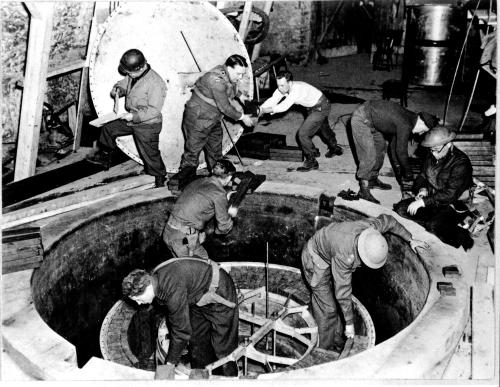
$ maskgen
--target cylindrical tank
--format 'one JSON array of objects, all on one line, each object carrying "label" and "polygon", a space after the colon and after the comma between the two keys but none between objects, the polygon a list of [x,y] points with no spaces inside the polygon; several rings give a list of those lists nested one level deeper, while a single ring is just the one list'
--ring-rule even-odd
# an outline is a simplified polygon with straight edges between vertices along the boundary
[{"label": "cylindrical tank", "polygon": [[441,86],[448,83],[456,65],[456,55],[462,35],[465,18],[461,8],[448,5],[439,5],[421,5],[412,7],[410,16],[408,20],[409,25],[407,38],[413,43],[407,45],[413,52],[406,66],[411,66],[412,81],[417,84],[427,86]]}]

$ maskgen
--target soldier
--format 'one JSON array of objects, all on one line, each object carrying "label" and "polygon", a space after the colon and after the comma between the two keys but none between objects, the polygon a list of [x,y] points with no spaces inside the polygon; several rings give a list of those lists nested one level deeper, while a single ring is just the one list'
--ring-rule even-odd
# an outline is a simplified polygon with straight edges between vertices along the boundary
[{"label": "soldier", "polygon": [[331,224],[318,230],[306,244],[302,252],[302,266],[306,280],[312,290],[311,299],[312,313],[318,325],[319,335],[319,348],[341,352],[344,345],[342,324],[335,302],[339,303],[345,322],[345,337],[354,339],[354,334],[351,277],[353,272],[363,263],[374,270],[383,266],[387,259],[388,247],[385,237],[381,234],[390,233],[398,236],[410,244],[413,251],[420,247],[427,249],[428,245],[424,242],[412,239],[412,235],[398,222],[392,216],[384,214],[377,217],[354,221]]},{"label": "soldier", "polygon": [[[165,364],[158,365],[154,379],[173,379],[175,368],[179,361],[184,350],[189,342],[191,369],[199,369],[229,354],[238,347],[238,326],[239,318],[236,289],[232,279],[217,263],[197,258],[175,258],[161,264],[150,274],[143,270],[135,269],[122,281],[122,294],[140,304],[151,304],[156,298],[156,304],[164,309],[168,323],[170,340]],[[226,376],[238,376],[237,364],[233,361],[223,365],[221,371]]]},{"label": "soldier", "polygon": [[187,185],[178,198],[171,212],[163,232],[163,239],[175,257],[188,256],[195,256],[208,259],[208,254],[202,245],[205,238],[204,227],[214,215],[217,223],[215,234],[226,234],[230,232],[233,226],[233,219],[237,214],[237,207],[228,207],[228,201],[224,187],[230,184],[235,167],[229,160],[221,159],[215,163],[212,176],[200,178]]},{"label": "soldier", "polygon": [[158,147],[159,143],[159,135],[162,129],[162,109],[166,94],[166,85],[161,76],[151,69],[142,52],[137,49],[130,49],[123,54],[118,69],[120,73],[125,74],[125,78],[116,83],[111,91],[111,96],[125,97],[125,107],[128,113],[121,119],[110,122],[103,127],[99,141],[99,150],[94,155],[87,157],[87,161],[109,168],[111,163],[112,154],[117,148],[115,142],[116,137],[132,134],[140,156],[144,164],[145,173],[155,177],[155,187],[163,187],[166,179],[166,170]]},{"label": "soldier", "polygon": [[396,168],[395,173],[397,177],[411,182],[413,178],[408,158],[408,142],[411,134],[421,134],[428,131],[438,124],[439,119],[433,115],[423,112],[417,114],[400,106],[400,105],[390,101],[379,100],[381,101],[368,101],[359,106],[353,113],[350,121],[358,162],[358,169],[356,175],[359,181],[360,187],[359,194],[361,198],[378,204],[380,202],[370,194],[370,188],[378,188],[384,190],[391,190],[391,185],[381,182],[378,176],[384,160],[386,149],[385,136],[390,136],[390,151]]},{"label": "soldier", "polygon": [[268,113],[273,114],[284,112],[288,110],[291,106],[295,104],[303,106],[307,109],[307,117],[300,127],[297,132],[297,137],[305,158],[304,164],[296,170],[304,172],[319,168],[319,166],[316,160],[319,152],[315,147],[311,139],[318,133],[329,149],[324,157],[330,158],[336,155],[342,155],[343,151],[337,144],[335,133],[331,129],[328,122],[328,118],[331,108],[330,102],[322,92],[313,86],[304,82],[298,81],[294,81],[291,72],[287,71],[281,71],[276,77],[278,87],[271,97],[262,104],[260,110],[260,114]]},{"label": "soldier", "polygon": [[195,82],[192,95],[186,104],[183,117],[182,128],[185,138],[184,152],[181,159],[179,173],[171,179],[178,179],[180,188],[184,186],[195,176],[199,161],[199,155],[203,149],[206,153],[207,169],[211,172],[217,160],[222,159],[222,143],[223,135],[221,120],[224,115],[236,121],[240,121],[245,125],[250,127],[254,125],[250,115],[244,114],[231,105],[230,100],[242,96],[242,92],[237,90],[237,84],[247,72],[248,65],[245,58],[236,54],[229,57],[224,64],[217,66],[206,73]]},{"label": "soldier", "polygon": [[444,242],[456,247],[463,246],[466,250],[472,247],[473,241],[468,232],[457,225],[467,216],[467,208],[462,200],[469,198],[469,190],[473,185],[471,161],[465,153],[455,147],[452,142],[457,134],[444,127],[437,127],[427,133],[421,145],[429,150],[424,160],[421,172],[414,182],[412,190],[416,197],[406,199],[394,205],[394,209],[399,215],[412,219],[440,238]]}]

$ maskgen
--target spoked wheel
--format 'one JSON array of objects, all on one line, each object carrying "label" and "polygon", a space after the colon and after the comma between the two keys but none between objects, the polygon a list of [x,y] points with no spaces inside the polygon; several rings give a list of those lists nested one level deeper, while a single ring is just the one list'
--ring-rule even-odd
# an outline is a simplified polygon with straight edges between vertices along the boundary
[{"label": "spoked wheel", "polygon": [[[259,43],[266,37],[269,30],[269,18],[264,11],[256,7],[252,7],[248,25],[247,34],[245,40],[245,44],[252,45]],[[243,12],[243,7],[229,7],[220,9],[220,10],[233,25],[238,32]]]},{"label": "spoked wheel", "polygon": [[[267,373],[281,370],[297,362],[309,354],[316,345],[318,338],[318,329],[315,321],[305,305],[301,305],[294,301],[277,294],[271,293],[266,294],[265,287],[251,290],[242,290],[242,296],[239,305],[239,331],[240,341],[238,347],[230,354],[204,367],[211,376],[212,371],[225,364],[233,361],[238,364],[240,376],[255,376],[261,373]],[[168,341],[166,337],[165,325],[162,323],[159,330],[158,346],[165,354],[168,350]],[[185,365],[176,368],[176,374],[180,378],[189,375],[190,370]]]}]

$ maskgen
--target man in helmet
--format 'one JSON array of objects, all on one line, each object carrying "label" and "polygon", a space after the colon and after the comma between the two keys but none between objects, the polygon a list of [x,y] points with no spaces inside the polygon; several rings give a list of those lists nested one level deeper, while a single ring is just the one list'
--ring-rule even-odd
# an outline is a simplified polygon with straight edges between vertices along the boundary
[{"label": "man in helmet", "polygon": [[391,185],[381,182],[378,177],[379,173],[384,161],[386,149],[385,137],[390,137],[390,153],[395,169],[396,176],[406,181],[412,181],[413,177],[408,158],[408,142],[412,134],[421,134],[427,132],[438,124],[439,118],[425,112],[416,113],[404,108],[398,104],[390,101],[379,100],[375,101],[368,101],[362,104],[353,112],[350,123],[358,161],[358,167],[356,175],[360,185],[359,194],[361,198],[378,204],[379,202],[370,192],[371,187],[390,191]]},{"label": "man in helmet", "polygon": [[[184,349],[189,346],[190,363],[192,369],[200,369],[213,362],[228,355],[238,347],[238,329],[239,317],[235,285],[230,275],[215,262],[194,258],[183,257],[169,260],[157,266],[151,274],[141,269],[133,270],[122,282],[122,294],[139,304],[150,304],[155,300],[154,306],[165,313],[169,331],[169,343],[164,364],[158,365],[154,379],[173,379],[176,366],[179,362]],[[217,370],[226,376],[238,376],[237,363],[230,361]]]},{"label": "man in helmet", "polygon": [[182,123],[182,129],[185,137],[184,152],[181,159],[179,171],[172,179],[179,180],[179,186],[183,187],[195,177],[199,161],[200,153],[205,150],[207,169],[211,172],[217,160],[222,158],[222,147],[223,131],[221,123],[221,119],[225,116],[235,121],[239,121],[249,127],[254,125],[250,115],[242,113],[233,106],[229,101],[242,96],[242,92],[238,90],[238,84],[247,72],[248,65],[246,60],[243,56],[235,54],[229,57],[223,65],[219,65],[202,75],[195,83],[192,96],[186,103]]},{"label": "man in helmet", "polygon": [[212,176],[196,179],[186,186],[175,203],[163,231],[163,239],[175,257],[190,256],[195,256],[208,259],[208,253],[202,245],[205,238],[204,228],[207,222],[215,216],[216,223],[215,234],[226,234],[230,232],[233,226],[233,219],[237,214],[237,207],[228,207],[228,199],[224,188],[230,184],[235,167],[228,159],[221,159],[214,164]]},{"label": "man in helmet", "polygon": [[473,186],[472,173],[472,167],[469,157],[463,152],[455,147],[452,142],[457,134],[444,127],[437,127],[427,133],[421,145],[428,149],[420,174],[415,180],[412,189],[415,197],[406,199],[394,205],[394,210],[400,215],[414,220],[443,241],[456,247],[462,246],[466,249],[472,247],[473,241],[467,231],[457,226],[467,215],[467,210],[462,200],[469,198],[469,189]]},{"label": "man in helmet", "polygon": [[318,133],[329,149],[325,155],[326,158],[342,155],[343,151],[338,145],[335,134],[329,126],[328,119],[331,108],[331,103],[322,92],[315,87],[307,83],[300,81],[293,81],[292,73],[288,71],[283,71],[277,74],[276,79],[278,88],[269,99],[261,105],[260,114],[268,113],[272,114],[281,113],[286,111],[295,104],[305,107],[307,111],[307,116],[297,132],[297,138],[303,152],[305,159],[304,164],[296,169],[297,171],[304,172],[316,169],[319,167],[316,157],[319,156],[319,150],[315,148],[312,139]]},{"label": "man in helmet", "polygon": [[[311,303],[312,313],[318,325],[319,335],[319,348],[341,352],[344,345],[343,332],[347,338],[354,338],[354,329],[351,280],[352,274],[362,263],[373,269],[377,269],[383,266],[387,259],[388,248],[384,233],[390,233],[398,236],[410,244],[413,251],[419,248],[429,249],[425,242],[413,239],[411,234],[398,222],[390,215],[383,214],[375,218],[369,218],[361,220],[337,223],[332,223],[318,230],[305,245],[302,252],[302,266],[305,278],[311,289]],[[337,301],[340,306],[346,327],[342,330],[342,322],[336,305]]]},{"label": "man in helmet", "polygon": [[130,49],[123,54],[118,69],[125,77],[114,85],[111,91],[111,97],[125,97],[125,108],[128,112],[122,119],[111,121],[103,127],[100,135],[98,152],[86,159],[93,163],[103,165],[107,170],[110,166],[112,154],[116,149],[115,139],[120,136],[132,134],[140,156],[144,165],[145,173],[155,177],[155,187],[164,187],[166,171],[159,149],[159,137],[162,127],[162,109],[166,95],[166,85],[160,75],[151,69],[142,52],[137,49]]}]

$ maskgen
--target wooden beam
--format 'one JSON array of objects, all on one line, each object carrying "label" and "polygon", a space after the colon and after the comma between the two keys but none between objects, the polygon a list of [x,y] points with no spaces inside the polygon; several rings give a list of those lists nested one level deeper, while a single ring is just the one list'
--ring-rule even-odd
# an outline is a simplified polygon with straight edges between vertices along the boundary
[{"label": "wooden beam", "polygon": [[[251,62],[255,61],[259,56],[262,44],[262,42],[258,42],[254,47],[252,53]],[[266,15],[269,15],[271,11],[273,3],[273,1],[266,1],[264,5],[263,10]]]},{"label": "wooden beam", "polygon": [[31,18],[35,18],[40,19],[42,18],[42,15],[38,7],[37,3],[35,3],[27,1],[28,2],[24,2],[24,4],[26,7],[29,13]]},{"label": "wooden beam", "polygon": [[245,41],[247,33],[249,20],[252,8],[252,1],[250,0],[249,1],[245,1],[242,17],[239,28],[239,34],[243,42]]},{"label": "wooden beam", "polygon": [[54,2],[46,3],[30,3],[30,9],[34,4],[40,13],[41,18],[31,17],[30,23],[25,73],[25,83],[31,87],[23,89],[16,157],[14,180],[17,181],[33,175],[35,171],[42,114],[43,103],[47,87],[47,80],[48,64],[52,31]]}]

